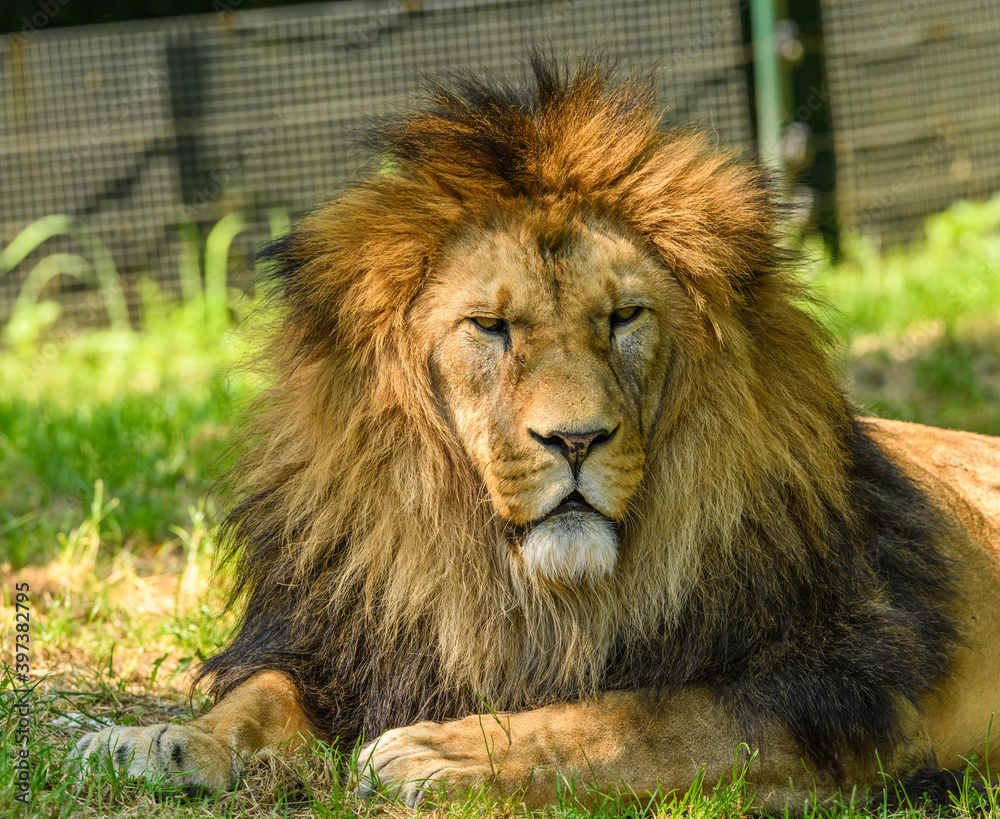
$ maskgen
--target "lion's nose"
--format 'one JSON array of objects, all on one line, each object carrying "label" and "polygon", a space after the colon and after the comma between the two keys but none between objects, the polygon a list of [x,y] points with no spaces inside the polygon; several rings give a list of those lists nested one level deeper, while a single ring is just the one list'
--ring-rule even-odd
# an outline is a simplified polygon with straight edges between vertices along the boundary
[{"label": "lion's nose", "polygon": [[539,434],[533,430],[529,430],[532,437],[546,447],[558,449],[570,465],[574,480],[578,479],[580,469],[585,459],[595,447],[610,440],[618,430],[616,426],[611,432],[605,429],[583,432],[555,431],[547,435]]}]

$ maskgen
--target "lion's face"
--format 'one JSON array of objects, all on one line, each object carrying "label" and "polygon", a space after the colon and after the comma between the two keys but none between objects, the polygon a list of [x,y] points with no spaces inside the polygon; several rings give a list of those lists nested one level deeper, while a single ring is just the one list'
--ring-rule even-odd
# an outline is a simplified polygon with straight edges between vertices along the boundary
[{"label": "lion's face", "polygon": [[447,246],[412,314],[432,343],[430,354],[433,381],[442,411],[481,478],[497,515],[507,522],[513,548],[530,572],[549,581],[568,582],[597,578],[613,570],[617,557],[619,528],[642,481],[646,446],[659,408],[678,325],[690,306],[684,291],[658,260],[609,226],[575,217],[556,240],[547,240],[528,220],[508,220],[487,230],[470,230]]}]

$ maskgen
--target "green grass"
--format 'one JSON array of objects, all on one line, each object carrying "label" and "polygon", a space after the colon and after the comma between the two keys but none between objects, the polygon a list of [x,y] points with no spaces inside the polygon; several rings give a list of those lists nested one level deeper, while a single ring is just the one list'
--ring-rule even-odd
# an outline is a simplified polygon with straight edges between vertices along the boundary
[{"label": "green grass", "polygon": [[859,242],[849,242],[837,265],[817,252],[810,273],[815,292],[835,309],[823,316],[844,347],[846,371],[851,392],[860,406],[873,414],[947,427],[1000,435],[1000,195],[987,203],[960,202],[928,220],[924,237],[910,246],[878,254]]},{"label": "green grass", "polygon": [[901,336],[916,326],[933,323],[953,332],[980,319],[995,316],[1000,300],[1000,200],[999,196],[987,203],[958,202],[945,212],[928,219],[923,237],[910,246],[879,254],[857,240],[848,240],[843,257],[836,265],[824,260],[816,274],[814,285],[841,312],[834,324],[841,337],[850,340],[869,334]]},{"label": "green grass", "polygon": [[107,329],[47,343],[9,347],[0,357],[0,514],[1,561],[17,566],[53,557],[59,545],[59,535],[78,523],[89,510],[97,481],[102,481],[108,496],[117,500],[104,517],[108,543],[139,546],[164,542],[173,527],[188,521],[187,507],[204,500],[212,481],[226,466],[224,441],[231,420],[246,392],[246,382],[233,367],[242,353],[230,332],[207,338],[193,318],[180,311],[148,333]]},{"label": "green grass", "polygon": [[[205,506],[214,520],[215,508],[208,489],[227,466],[227,448],[221,445],[248,387],[246,373],[236,366],[246,353],[245,337],[231,330],[230,310],[245,314],[249,302],[226,287],[230,242],[247,224],[236,214],[221,219],[202,243],[193,225],[180,228],[184,238],[180,277],[184,299],[179,305],[167,302],[150,281],[141,282],[143,333],[132,329],[112,258],[88,225],[64,216],[48,216],[28,226],[0,253],[0,274],[8,272],[51,236],[68,232],[88,250],[90,259],[62,252],[46,256],[30,271],[0,341],[0,562],[17,567],[50,559],[61,546],[61,535],[87,515],[98,480],[112,500],[102,518],[108,543],[120,548],[164,543],[174,527],[186,523],[191,505]],[[96,281],[108,310],[109,327],[75,335],[60,335],[58,303],[38,300],[49,280],[61,272]],[[270,215],[275,234],[287,228],[287,216],[277,210]]]},{"label": "green grass", "polygon": [[[34,304],[47,276],[61,267],[107,280],[114,264],[93,245],[90,259],[59,260],[41,268],[0,343],[0,568],[6,623],[11,623],[13,582],[28,582],[32,590],[32,807],[27,813],[14,800],[12,756],[0,753],[0,814],[57,817],[261,816],[293,812],[323,816],[406,816],[408,811],[389,802],[358,802],[345,793],[340,777],[344,761],[329,747],[290,757],[271,751],[254,758],[241,789],[207,802],[158,795],[112,771],[81,784],[69,777],[64,756],[70,735],[54,723],[71,712],[113,722],[140,724],[183,718],[207,706],[202,697],[186,698],[187,668],[218,649],[231,623],[222,612],[224,578],[210,579],[219,503],[208,490],[232,458],[226,441],[238,410],[260,387],[238,364],[247,356],[247,337],[229,327],[223,304],[226,247],[242,223],[233,219],[217,227],[204,260],[204,279],[200,252],[190,254],[183,274],[185,302],[167,307],[148,289],[144,332],[136,332],[113,319],[109,328],[72,336],[61,335],[53,303]],[[844,346],[844,369],[859,406],[879,414],[1000,434],[1000,199],[984,205],[961,204],[929,222],[927,238],[910,248],[879,254],[852,244],[835,264],[818,253],[806,275],[835,310],[822,315]],[[658,816],[739,817],[752,794],[740,784],[724,788],[711,800],[691,792],[650,811]],[[56,229],[86,233],[86,226],[50,219],[0,259],[0,269]],[[485,807],[474,800],[436,811],[442,816],[517,815],[514,806]],[[10,675],[0,679],[0,726],[8,745],[14,717]],[[564,803],[547,812],[556,818],[593,815],[568,792]],[[842,818],[865,815],[855,804],[813,812]],[[611,800],[596,815],[636,815],[635,809]],[[958,817],[976,812],[978,796],[968,793],[957,807]],[[914,808],[897,814],[913,819],[924,814]]]}]

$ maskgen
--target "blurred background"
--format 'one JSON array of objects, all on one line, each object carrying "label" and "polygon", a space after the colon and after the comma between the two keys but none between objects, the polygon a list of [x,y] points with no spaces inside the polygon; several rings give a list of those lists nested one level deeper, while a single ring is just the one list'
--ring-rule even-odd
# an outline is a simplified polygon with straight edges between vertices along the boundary
[{"label": "blurred background", "polygon": [[[290,4],[268,0],[151,0],[94,4],[78,0],[7,1],[0,12],[0,220],[0,241],[6,243],[40,217],[61,214],[86,223],[113,259],[131,321],[139,321],[141,280],[154,281],[166,297],[185,296],[185,256],[226,214],[241,214],[242,224],[233,241],[234,260],[268,235],[276,212],[294,217],[328,197],[356,176],[370,158],[356,143],[357,132],[372,115],[410,106],[431,78],[469,70],[517,79],[532,44],[573,61],[590,52],[657,74],[668,123],[698,123],[721,144],[759,157],[780,174],[802,230],[818,232],[836,249],[841,235],[864,237],[876,249],[919,238],[925,218],[959,200],[985,200],[1000,188],[1000,9],[994,0],[544,0],[540,2],[424,0]],[[98,324],[108,309],[95,278],[62,272],[39,293],[59,299],[63,319]],[[7,322],[34,265],[43,255],[79,249],[72,238],[54,237],[7,269],[0,280],[0,322]],[[243,273],[233,267],[230,283],[243,286]]]},{"label": "blurred background", "polygon": [[[151,604],[194,619],[174,630],[193,658],[212,644],[210,619],[185,606],[205,589],[198,568],[210,557],[219,503],[209,488],[233,457],[226,441],[242,406],[260,387],[259,376],[239,364],[250,356],[256,313],[248,253],[378,162],[358,145],[358,131],[371,116],[413,106],[429,79],[467,70],[518,80],[532,46],[574,62],[587,53],[656,75],[667,124],[696,123],[718,144],[764,162],[792,207],[788,241],[803,250],[803,272],[829,306],[817,310],[839,341],[848,386],[863,411],[1000,435],[1000,5],[991,0],[361,0],[291,4],[265,0],[5,0],[0,6],[0,565],[5,573],[31,571],[55,608],[73,578],[98,578],[102,596],[119,581],[140,595],[127,598],[132,614]],[[113,639],[115,616],[133,643],[140,624],[123,618],[120,598],[93,597],[89,611],[117,612],[99,640]],[[59,646],[80,637],[68,626],[49,635],[49,666],[66,662]]]}]

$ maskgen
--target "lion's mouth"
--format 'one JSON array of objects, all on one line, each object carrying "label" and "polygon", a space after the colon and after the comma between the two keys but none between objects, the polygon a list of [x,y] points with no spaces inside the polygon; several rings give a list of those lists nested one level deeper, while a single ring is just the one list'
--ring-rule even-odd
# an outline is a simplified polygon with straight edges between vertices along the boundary
[{"label": "lion's mouth", "polygon": [[575,512],[586,512],[588,511],[600,514],[592,505],[588,503],[582,494],[578,491],[574,491],[563,499],[559,504],[548,513],[533,523],[532,525],[561,514]]},{"label": "lion's mouth", "polygon": [[521,542],[531,532],[544,523],[550,522],[555,523],[557,518],[567,516],[566,522],[570,523],[574,517],[591,516],[596,516],[605,521],[617,529],[617,523],[603,514],[587,501],[585,497],[578,491],[574,491],[568,495],[556,506],[544,514],[526,524],[520,525],[508,523],[505,528],[508,540],[513,543]]},{"label": "lion's mouth", "polygon": [[565,497],[555,508],[526,526],[507,530],[508,537],[517,547],[525,566],[534,574],[549,581],[574,583],[586,580],[595,581],[610,574],[617,560],[618,542],[618,527],[616,522],[601,513],[577,490]]}]

